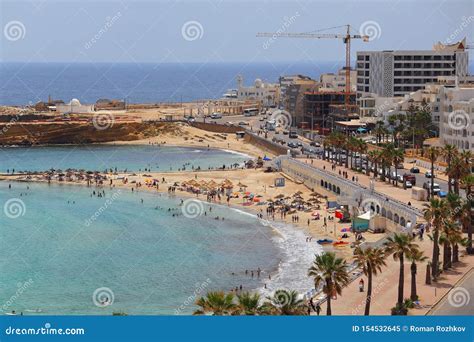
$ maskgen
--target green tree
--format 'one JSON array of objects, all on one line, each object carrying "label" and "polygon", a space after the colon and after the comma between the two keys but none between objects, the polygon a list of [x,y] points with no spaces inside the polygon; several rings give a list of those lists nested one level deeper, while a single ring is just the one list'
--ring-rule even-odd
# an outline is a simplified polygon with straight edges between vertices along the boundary
[{"label": "green tree", "polygon": [[410,268],[411,272],[411,293],[410,298],[413,302],[414,301],[418,300],[417,289],[416,279],[417,271],[417,264],[424,262],[428,259],[420,249],[415,246],[408,252],[407,257],[411,264]]},{"label": "green tree", "polygon": [[239,310],[241,314],[246,315],[259,315],[262,311],[260,304],[261,299],[259,294],[257,293],[252,294],[248,292],[244,292],[237,295],[237,305]]},{"label": "green tree", "polygon": [[440,199],[432,198],[428,204],[424,204],[423,212],[425,220],[429,223],[432,228],[433,232],[432,236],[433,242],[433,250],[431,262],[432,264],[432,269],[431,273],[434,280],[436,280],[439,275],[439,256],[440,252],[439,243],[439,239],[440,233],[444,220],[449,214],[447,203],[444,199]]},{"label": "green tree", "polygon": [[409,235],[401,233],[396,233],[392,236],[388,237],[386,244],[385,242],[386,252],[387,255],[393,255],[393,259],[396,261],[399,260],[399,273],[398,296],[397,303],[398,307],[403,307],[404,299],[404,258],[415,248],[416,244],[413,243],[413,238]]},{"label": "green tree", "polygon": [[336,254],[332,252],[324,252],[316,256],[308,272],[308,275],[314,278],[315,287],[317,288],[321,285],[323,285],[323,291],[326,295],[327,299],[327,313],[328,317],[332,313],[331,306],[331,297],[335,294],[342,294],[342,288],[349,283],[349,275],[347,271],[347,265],[344,259],[336,257]]},{"label": "green tree", "polygon": [[234,301],[234,295],[230,293],[228,295],[222,291],[212,291],[207,293],[205,297],[201,297],[196,301],[196,305],[200,307],[199,309],[194,312],[195,315],[199,315],[211,313],[213,315],[218,316],[225,315],[229,315],[233,314],[237,307]]},{"label": "green tree", "polygon": [[307,307],[303,299],[300,299],[298,293],[295,291],[291,291],[280,289],[275,291],[272,297],[267,297],[267,301],[263,305],[261,310],[267,314],[276,315],[307,315]]},{"label": "green tree", "polygon": [[385,251],[380,248],[375,248],[369,247],[363,250],[360,246],[355,249],[354,254],[354,259],[357,264],[362,270],[367,277],[368,281],[366,303],[365,308],[364,315],[370,315],[370,308],[372,297],[372,290],[373,276],[382,271],[382,267],[386,266],[385,257]]}]

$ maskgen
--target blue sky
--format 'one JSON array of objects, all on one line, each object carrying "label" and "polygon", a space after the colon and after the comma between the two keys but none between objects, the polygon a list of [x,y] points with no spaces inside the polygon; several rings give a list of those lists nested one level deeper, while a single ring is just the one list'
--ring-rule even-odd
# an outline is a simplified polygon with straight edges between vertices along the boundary
[{"label": "blue sky", "polygon": [[[313,40],[278,38],[270,41],[264,38],[256,38],[255,33],[263,31],[307,32],[351,23],[356,31],[364,27],[372,28],[373,39],[367,43],[355,41],[352,49],[354,57],[356,50],[430,49],[434,42],[466,37],[474,44],[474,2],[470,0],[372,1],[307,1],[303,0],[291,1],[126,1],[99,1],[1,0],[0,19],[2,31],[0,57],[2,61],[73,62],[222,62],[242,61],[249,62],[309,61],[313,60],[330,61],[344,60],[344,48],[341,40],[323,39]],[[338,29],[328,32],[343,32]]]}]

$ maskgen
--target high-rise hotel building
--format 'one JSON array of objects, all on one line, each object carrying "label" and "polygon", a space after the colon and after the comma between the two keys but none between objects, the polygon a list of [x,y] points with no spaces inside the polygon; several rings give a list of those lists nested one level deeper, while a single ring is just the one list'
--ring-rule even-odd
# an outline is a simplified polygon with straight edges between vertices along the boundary
[{"label": "high-rise hotel building", "polygon": [[465,49],[465,40],[454,44],[446,45],[439,43],[434,46],[433,50],[379,51],[361,51],[357,52],[357,60],[356,64],[357,74],[357,91],[358,97],[363,96],[364,93],[371,93],[386,97],[402,96],[421,89],[428,83],[436,82],[439,76],[454,76],[463,77],[468,74],[468,53]]}]

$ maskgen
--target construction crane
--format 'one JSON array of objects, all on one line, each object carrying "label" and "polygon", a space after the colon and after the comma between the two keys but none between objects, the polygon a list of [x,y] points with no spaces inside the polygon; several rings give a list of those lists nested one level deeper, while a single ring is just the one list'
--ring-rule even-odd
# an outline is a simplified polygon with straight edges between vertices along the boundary
[{"label": "construction crane", "polygon": [[[319,30],[305,33],[267,33],[265,32],[257,33],[257,37],[272,37],[300,38],[321,39],[341,39],[346,46],[346,50],[345,83],[345,105],[347,111],[349,109],[351,88],[350,79],[350,47],[352,39],[361,39],[365,42],[369,42],[369,36],[365,35],[355,34],[351,34],[351,25],[343,25]],[[318,32],[335,29],[341,28],[346,27],[346,33],[339,34],[327,33],[316,33]]]}]

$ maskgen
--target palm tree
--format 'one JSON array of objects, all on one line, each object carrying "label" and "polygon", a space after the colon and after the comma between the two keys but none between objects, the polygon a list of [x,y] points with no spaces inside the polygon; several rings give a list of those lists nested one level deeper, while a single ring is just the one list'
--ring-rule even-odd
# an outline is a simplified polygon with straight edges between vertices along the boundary
[{"label": "palm tree", "polygon": [[466,201],[465,210],[462,211],[463,214],[461,220],[463,227],[463,231],[467,231],[468,235],[467,239],[466,248],[468,254],[474,254],[474,249],[472,245],[472,231],[473,227],[472,222],[473,222],[472,213],[472,205],[474,201],[474,191],[473,193],[474,185],[474,174],[469,174],[461,179],[461,183],[465,186],[466,196]]},{"label": "palm tree", "polygon": [[[374,177],[377,178],[377,171],[378,163],[380,156],[379,152],[375,150],[374,150],[367,152],[367,157],[369,161],[371,166],[374,166]],[[367,170],[367,174],[370,175],[370,169],[368,166]]]},{"label": "palm tree", "polygon": [[459,194],[459,182],[465,173],[465,165],[462,160],[458,154],[454,154],[451,158],[449,163],[446,169],[446,173],[448,176],[449,181],[448,185],[451,189],[452,187],[451,182],[455,183],[454,184],[454,193]]},{"label": "palm tree", "polygon": [[398,165],[404,161],[404,153],[402,149],[398,148],[396,149],[394,149],[392,153],[392,160],[395,170],[395,186],[398,186]]},{"label": "palm tree", "polygon": [[404,300],[404,259],[416,245],[413,242],[413,238],[409,235],[401,233],[396,233],[392,236],[388,237],[386,244],[385,242],[386,250],[386,254],[392,254],[395,261],[399,260],[399,275],[398,294],[397,305],[400,310],[403,306]]},{"label": "palm tree", "polygon": [[258,315],[262,310],[260,303],[261,299],[259,294],[257,293],[252,294],[248,292],[244,292],[242,293],[237,295],[237,303],[239,311],[244,315]]},{"label": "palm tree", "polygon": [[432,198],[429,204],[424,204],[423,214],[426,221],[430,224],[433,229],[433,242],[432,267],[432,276],[435,281],[439,274],[439,239],[441,227],[442,227],[444,218],[446,218],[448,214],[448,208],[447,203],[444,199],[440,199]]},{"label": "palm tree", "polygon": [[429,160],[430,160],[431,166],[431,180],[430,189],[428,192],[428,199],[432,198],[433,196],[432,191],[433,193],[434,181],[434,164],[436,161],[440,153],[438,148],[436,147],[429,147],[427,151],[427,155]]},{"label": "palm tree", "polygon": [[442,231],[440,237],[440,241],[443,245],[443,271],[448,269],[452,266],[453,246],[456,250],[458,249],[457,242],[461,242],[462,236],[459,240],[459,234],[457,234],[458,228],[458,223],[462,215],[461,210],[463,209],[463,205],[462,200],[460,196],[452,192],[447,194],[446,201],[447,209],[449,215],[444,219],[444,223]]},{"label": "palm tree", "polygon": [[363,250],[360,246],[355,249],[354,254],[354,259],[357,264],[362,270],[368,279],[367,294],[364,315],[369,315],[370,311],[370,307],[372,296],[372,281],[373,275],[377,275],[377,273],[382,271],[382,266],[386,266],[385,259],[385,253],[383,249],[379,248],[375,248],[369,247]]},{"label": "palm tree", "polygon": [[342,293],[342,288],[349,283],[349,275],[347,271],[347,265],[345,260],[341,258],[338,258],[334,252],[324,252],[316,256],[308,272],[308,275],[314,278],[315,288],[317,288],[321,285],[323,285],[323,291],[326,295],[327,301],[327,316],[331,315],[331,298],[335,293],[340,294]]},{"label": "palm tree", "polygon": [[206,297],[201,297],[196,301],[196,305],[201,307],[193,313],[196,315],[200,315],[204,314],[211,313],[216,316],[225,315],[229,315],[233,313],[236,309],[236,305],[234,302],[234,295],[231,293],[227,294],[222,291],[211,291],[206,294]]},{"label": "palm tree", "polygon": [[450,248],[446,248],[447,253],[444,257],[443,262],[443,266],[447,269],[451,267],[453,263],[457,263],[459,260],[459,245],[466,245],[468,239],[464,239],[462,232],[458,224],[450,220],[444,227],[443,232],[441,235],[440,240],[443,244],[447,244]]},{"label": "palm tree", "polygon": [[417,268],[417,263],[425,262],[428,259],[421,250],[416,247],[413,247],[409,252],[407,255],[408,260],[412,262],[410,267],[411,273],[411,293],[410,298],[413,302],[414,301],[418,300],[416,280]]},{"label": "palm tree", "polygon": [[267,301],[263,304],[262,309],[263,312],[268,314],[275,315],[303,315],[307,314],[307,307],[303,299],[299,299],[299,294],[295,291],[291,291],[280,289],[276,290],[272,297],[267,297]]},{"label": "palm tree", "polygon": [[[353,166],[354,154],[357,150],[357,145],[358,143],[357,138],[350,136],[352,137],[349,137],[346,144],[351,153],[351,159],[350,168],[353,169]],[[347,165],[348,159],[348,157],[346,160],[346,163]],[[346,165],[346,169],[348,166]]]},{"label": "palm tree", "polygon": [[[457,153],[457,148],[453,145],[447,144],[442,148],[441,153],[447,164],[449,169],[449,167],[453,158]],[[446,172],[448,176],[448,192],[452,192],[452,187],[450,173]]]},{"label": "palm tree", "polygon": [[[387,144],[381,154],[382,170],[383,173],[381,178],[384,182],[385,180],[385,175],[387,167],[388,167],[390,171],[390,167],[393,161],[393,157],[395,149],[393,144],[391,144],[393,143]],[[389,183],[390,181],[390,177],[388,177]]]}]

